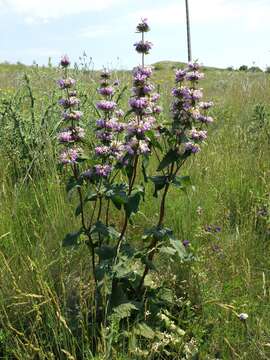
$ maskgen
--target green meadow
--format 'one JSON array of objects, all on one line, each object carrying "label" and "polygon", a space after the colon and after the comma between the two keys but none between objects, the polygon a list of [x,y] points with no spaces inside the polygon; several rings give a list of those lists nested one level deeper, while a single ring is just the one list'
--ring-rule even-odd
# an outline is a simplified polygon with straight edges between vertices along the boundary
[{"label": "green meadow", "polygon": [[[0,305],[0,359],[38,360],[43,359],[71,360],[110,359],[200,359],[204,360],[223,359],[270,359],[270,161],[270,75],[262,72],[234,71],[211,68],[204,68],[205,79],[201,82],[206,100],[212,100],[215,105],[211,111],[215,121],[209,128],[208,143],[183,167],[182,174],[191,176],[192,186],[185,192],[174,188],[169,191],[165,225],[171,227],[180,241],[189,240],[192,259],[188,262],[171,263],[165,254],[158,256],[155,281],[171,289],[180,311],[173,314],[173,321],[184,331],[166,353],[166,339],[148,333],[135,341],[128,333],[125,342],[118,327],[111,332],[109,339],[101,335],[96,355],[92,354],[92,339],[88,324],[93,298],[93,283],[89,251],[83,245],[73,250],[62,247],[62,241],[66,234],[78,228],[80,219],[73,214],[77,205],[76,197],[68,198],[65,189],[67,171],[58,169],[58,155],[57,132],[62,118],[58,100],[61,96],[55,82],[61,76],[60,70],[52,67],[41,68],[2,64],[0,68]],[[98,74],[85,65],[72,70],[72,76],[77,79],[81,108],[84,113],[83,125],[90,140],[97,116],[94,105],[97,98]],[[128,238],[140,245],[143,228],[157,222],[159,201],[153,195],[153,183],[148,183],[147,196],[128,231]],[[155,65],[154,82],[161,94],[161,104],[164,109],[161,120],[170,121],[171,90],[173,86],[175,69],[182,64],[162,62]],[[113,71],[113,78],[119,79],[123,92],[120,102],[121,108],[126,111],[131,85],[131,73],[126,71]],[[246,320],[239,320],[240,313],[249,314]],[[155,169],[157,164],[153,161],[149,167]]]}]

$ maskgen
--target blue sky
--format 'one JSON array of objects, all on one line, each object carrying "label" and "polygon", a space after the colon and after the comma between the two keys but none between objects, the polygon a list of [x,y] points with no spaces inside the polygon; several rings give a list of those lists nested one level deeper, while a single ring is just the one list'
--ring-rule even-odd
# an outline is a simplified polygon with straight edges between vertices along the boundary
[{"label": "blue sky", "polygon": [[[26,64],[32,64],[33,60],[41,65],[48,63],[48,57],[52,57],[52,61],[55,65],[61,55],[67,53],[74,62],[85,52],[92,57],[96,69],[106,65],[112,68],[131,68],[139,63],[139,58],[133,50],[133,44],[139,36],[135,32],[136,25],[141,17],[147,17],[152,30],[147,34],[147,38],[154,43],[154,48],[148,58],[149,63],[164,60],[174,60],[185,61],[187,57],[186,44],[185,11],[184,0],[47,0],[0,0],[0,27],[1,35],[0,62],[7,61],[13,62],[20,61]],[[270,28],[269,24],[270,8],[270,0],[189,0],[190,4],[191,29],[193,57],[206,65],[223,67],[232,66],[237,67],[242,64],[252,65],[254,63],[263,68],[270,63]]]}]

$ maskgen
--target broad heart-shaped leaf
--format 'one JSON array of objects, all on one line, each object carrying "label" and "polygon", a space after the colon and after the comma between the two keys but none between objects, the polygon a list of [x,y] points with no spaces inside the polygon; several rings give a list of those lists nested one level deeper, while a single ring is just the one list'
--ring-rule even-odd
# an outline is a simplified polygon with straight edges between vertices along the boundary
[{"label": "broad heart-shaped leaf", "polygon": [[140,186],[137,186],[137,187],[133,189],[131,193],[128,197],[128,200],[126,204],[124,205],[126,213],[128,218],[134,213],[137,213],[139,209],[139,206],[141,199],[144,195],[144,188]]},{"label": "broad heart-shaped leaf", "polygon": [[136,307],[134,303],[130,302],[126,302],[128,303],[123,303],[119,305],[113,309],[113,314],[111,315],[111,319],[119,321],[125,318],[130,317],[132,310],[139,310],[138,307]]},{"label": "broad heart-shaped leaf", "polygon": [[91,227],[90,234],[99,234],[106,238],[114,239],[119,237],[121,235],[111,226],[107,226],[99,220]]},{"label": "broad heart-shaped leaf", "polygon": [[149,229],[145,229],[144,234],[142,238],[143,240],[154,237],[155,238],[159,240],[157,241],[164,240],[171,238],[173,233],[171,229],[167,228],[154,226],[155,227],[153,227]]},{"label": "broad heart-shaped leaf", "polygon": [[184,259],[186,254],[186,251],[184,246],[180,240],[175,239],[171,237],[169,241],[171,246],[175,251],[175,253],[180,259]]},{"label": "broad heart-shaped leaf", "polygon": [[178,151],[177,149],[170,149],[161,161],[158,167],[157,171],[160,171],[167,167],[173,163],[179,160],[180,156],[181,156]]},{"label": "broad heart-shaped leaf", "polygon": [[163,253],[169,255],[175,255],[176,251],[175,249],[169,246],[162,246],[159,250],[160,253]]},{"label": "broad heart-shaped leaf", "polygon": [[134,267],[134,260],[131,258],[126,257],[128,256],[122,255],[119,258],[117,263],[113,266],[113,270],[115,278],[122,279],[127,277],[134,272],[135,268]]},{"label": "broad heart-shaped leaf", "polygon": [[177,187],[183,190],[186,190],[186,188],[192,185],[190,176],[175,176],[172,181],[172,184]]},{"label": "broad heart-shaped leaf", "polygon": [[77,159],[76,161],[79,162],[83,162],[87,160],[91,160],[90,159],[88,156],[84,155],[80,155]]},{"label": "broad heart-shaped leaf", "polygon": [[77,246],[79,245],[79,240],[80,236],[83,232],[83,230],[81,228],[80,230],[76,232],[68,233],[63,240],[62,244],[64,247],[68,247]]},{"label": "broad heart-shaped leaf", "polygon": [[149,182],[148,181],[147,169],[149,165],[149,157],[150,156],[147,155],[143,156],[142,165],[142,171],[144,179],[145,182]]},{"label": "broad heart-shaped leaf", "polygon": [[93,201],[97,200],[97,193],[95,191],[91,190],[87,193],[87,194],[85,198],[85,202],[89,201]]},{"label": "broad heart-shaped leaf", "polygon": [[174,302],[174,298],[172,289],[166,288],[162,286],[158,290],[158,296],[162,301],[163,302],[171,303],[172,305]]},{"label": "broad heart-shaped leaf", "polygon": [[66,192],[69,193],[76,188],[80,187],[82,185],[82,181],[81,179],[77,180],[74,176],[71,176],[68,180],[67,184],[66,185]]},{"label": "broad heart-shaped leaf", "polygon": [[111,199],[116,208],[119,210],[121,209],[122,205],[126,204],[128,201],[128,197],[126,192],[127,188],[126,184],[115,184],[111,186],[110,186],[106,192],[106,197],[109,199]]},{"label": "broad heart-shaped leaf", "polygon": [[[108,276],[110,277],[111,275],[111,262],[109,261],[102,261],[96,265],[96,271],[95,273],[97,281],[101,284],[98,285],[102,285],[102,282],[105,277]],[[110,289],[109,292],[110,294]]]},{"label": "broad heart-shaped leaf", "polygon": [[75,212],[75,216],[79,216],[82,212],[82,208],[81,204],[79,204],[76,209]]},{"label": "broad heart-shaped leaf", "polygon": [[162,190],[165,186],[168,180],[168,176],[152,176],[148,178],[154,183],[155,188],[153,196],[156,197],[158,197],[158,191]]},{"label": "broad heart-shaped leaf", "polygon": [[157,138],[156,139],[155,132],[152,130],[148,130],[150,131],[145,132],[145,136],[146,136],[150,139],[151,145],[160,150],[161,151],[163,151],[163,149],[160,143]]},{"label": "broad heart-shaped leaf", "polygon": [[128,302],[128,300],[124,287],[124,283],[123,285],[120,281],[116,281],[113,285],[112,287],[111,296],[111,302],[110,304],[111,308],[115,308],[115,307]]},{"label": "broad heart-shaped leaf", "polygon": [[157,269],[153,262],[154,261],[152,261],[148,259],[148,256],[145,256],[141,257],[141,260],[143,264],[147,265],[147,266],[150,270],[157,271]]},{"label": "broad heart-shaped leaf", "polygon": [[134,333],[137,335],[141,336],[145,338],[152,339],[155,337],[155,333],[147,324],[143,323],[138,323],[134,329]]},{"label": "broad heart-shaped leaf", "polygon": [[115,247],[108,246],[106,245],[102,245],[102,246],[95,249],[96,254],[97,254],[102,261],[105,260],[109,260],[114,258],[116,250]]}]

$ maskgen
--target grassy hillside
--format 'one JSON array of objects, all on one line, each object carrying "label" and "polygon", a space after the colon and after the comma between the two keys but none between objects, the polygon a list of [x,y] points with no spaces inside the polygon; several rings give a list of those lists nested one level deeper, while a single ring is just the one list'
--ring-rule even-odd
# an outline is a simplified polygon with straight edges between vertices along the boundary
[{"label": "grassy hillside", "polygon": [[[195,187],[186,194],[173,189],[169,195],[167,222],[181,240],[188,239],[196,256],[191,265],[165,266],[165,259],[160,256],[157,280],[171,287],[183,310],[175,315],[175,322],[185,331],[185,336],[176,347],[174,359],[270,359],[270,266],[269,253],[270,231],[269,170],[270,138],[270,76],[264,73],[236,72],[207,68],[203,85],[207,99],[214,101],[213,117],[217,120],[209,130],[209,142],[184,170],[184,175],[189,174]],[[92,359],[88,330],[88,310],[92,293],[89,257],[83,246],[72,252],[62,249],[61,242],[66,233],[75,229],[79,222],[74,213],[76,200],[67,198],[63,179],[57,167],[57,147],[56,136],[60,113],[57,101],[60,95],[54,83],[60,75],[57,69],[24,68],[20,66],[0,65],[0,183],[0,356],[4,359]],[[73,76],[77,78],[86,130],[92,128],[97,116],[93,106],[96,98],[97,72],[73,70]],[[173,83],[175,63],[161,62],[155,64],[155,83],[161,93],[165,120],[170,118],[171,90]],[[150,195],[137,217],[130,236],[140,243],[139,235],[143,226],[156,222],[158,202]],[[142,352],[152,347],[151,340],[140,343],[141,352],[135,352],[130,339],[130,352],[126,353],[125,346],[112,339],[113,359],[166,359],[155,354]],[[126,110],[131,85],[130,72],[116,72],[112,75],[121,81],[121,87],[128,86],[121,101],[122,108]],[[100,359],[104,358],[105,346],[102,342],[99,346]],[[249,317],[245,322],[238,319],[239,313],[247,313]]]}]

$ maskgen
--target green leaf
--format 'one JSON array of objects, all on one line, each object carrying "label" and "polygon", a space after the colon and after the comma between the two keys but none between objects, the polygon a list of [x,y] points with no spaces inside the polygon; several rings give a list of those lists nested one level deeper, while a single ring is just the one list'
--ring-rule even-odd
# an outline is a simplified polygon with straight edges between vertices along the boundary
[{"label": "green leaf", "polygon": [[155,188],[153,196],[156,197],[158,197],[158,191],[162,190],[165,186],[168,180],[168,176],[152,176],[148,178],[154,183]]},{"label": "green leaf", "polygon": [[155,238],[159,241],[173,237],[172,236],[172,230],[168,228],[166,228],[154,226],[155,227],[153,227],[149,229],[145,229],[144,234],[142,238],[144,240],[154,237]]},{"label": "green leaf", "polygon": [[174,299],[173,292],[171,289],[162,287],[159,289],[158,296],[163,302],[171,303],[172,304],[174,303]]},{"label": "green leaf", "polygon": [[128,218],[130,218],[131,215],[137,213],[139,209],[139,206],[141,199],[144,195],[144,189],[141,187],[136,187],[131,193],[126,204],[125,205],[125,210]]},{"label": "green leaf", "polygon": [[148,257],[149,256],[143,256],[145,257],[141,257],[141,260],[143,264],[147,265],[147,266],[150,270],[157,271],[157,269],[154,264],[153,261],[149,260]]},{"label": "green leaf", "polygon": [[155,337],[155,333],[147,324],[143,323],[139,323],[134,329],[134,333],[137,335],[141,336],[145,338],[152,339]]},{"label": "green leaf", "polygon": [[157,138],[156,139],[155,132],[152,130],[148,130],[150,131],[145,132],[145,136],[146,136],[150,139],[151,145],[160,150],[161,151],[163,151],[163,149],[160,143]]},{"label": "green leaf", "polygon": [[97,199],[97,193],[91,190],[90,190],[88,194],[87,194],[85,198],[85,202],[90,201],[96,201]]},{"label": "green leaf", "polygon": [[83,162],[87,160],[89,160],[91,159],[87,156],[83,154],[81,154],[77,159],[76,161],[80,163],[81,162]]},{"label": "green leaf", "polygon": [[125,318],[130,317],[132,310],[136,310],[137,312],[138,308],[131,302],[127,302],[129,303],[124,303],[114,308],[112,316],[112,319],[115,320],[119,321]]},{"label": "green leaf", "polygon": [[75,212],[75,216],[79,216],[82,212],[82,208],[81,204],[79,204],[76,209]]},{"label": "green leaf", "polygon": [[186,188],[192,185],[190,176],[175,176],[172,182],[173,185],[183,190],[186,190]]},{"label": "green leaf", "polygon": [[115,254],[115,247],[108,246],[106,245],[102,245],[102,246],[95,249],[96,254],[99,256],[102,261],[105,260],[109,260],[114,258]]},{"label": "green leaf", "polygon": [[162,253],[169,255],[175,255],[176,251],[174,248],[167,246],[163,246],[158,250]]},{"label": "green leaf", "polygon": [[78,180],[73,176],[69,178],[67,183],[66,186],[66,192],[68,193],[76,188],[80,187],[82,185],[82,181],[80,180]]},{"label": "green leaf", "polygon": [[107,226],[103,223],[100,221],[98,221],[91,227],[90,234],[99,234],[106,238],[114,239],[119,237],[121,235],[111,226]]},{"label": "green leaf", "polygon": [[168,152],[161,161],[158,167],[157,171],[160,171],[167,167],[171,164],[175,162],[180,158],[180,154],[179,154],[177,149],[170,149]]},{"label": "green leaf", "polygon": [[110,304],[112,307],[113,308],[129,301],[128,300],[124,287],[123,289],[123,285],[124,286],[121,282],[117,281],[113,284],[112,288],[111,297],[111,304]]},{"label": "green leaf", "polygon": [[83,230],[81,228],[80,230],[76,232],[68,233],[63,240],[62,245],[65,247],[78,246],[79,244],[79,240],[81,233],[82,235]]},{"label": "green leaf", "polygon": [[107,236],[109,235],[108,227],[103,223],[101,221],[97,221],[91,228],[90,233],[93,234],[97,233],[102,235]]},{"label": "green leaf", "polygon": [[143,157],[142,166],[142,171],[144,179],[145,182],[149,182],[148,181],[147,169],[149,165],[149,156],[145,156]]},{"label": "green leaf", "polygon": [[186,254],[186,251],[184,246],[181,241],[173,238],[170,238],[170,244],[171,244],[173,249],[174,249],[176,254],[178,255],[180,259],[184,259]]},{"label": "green leaf", "polygon": [[114,184],[106,193],[106,197],[112,200],[113,203],[118,210],[120,210],[122,206],[128,202],[128,197],[126,191],[126,185],[124,184]]}]

